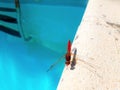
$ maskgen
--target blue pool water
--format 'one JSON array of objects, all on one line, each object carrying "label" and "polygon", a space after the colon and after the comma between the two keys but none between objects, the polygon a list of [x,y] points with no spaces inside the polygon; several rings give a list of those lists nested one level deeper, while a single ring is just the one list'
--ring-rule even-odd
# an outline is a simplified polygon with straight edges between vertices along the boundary
[{"label": "blue pool water", "polygon": [[[56,90],[58,83],[64,67],[64,62],[65,62],[64,58],[51,70],[48,72],[46,72],[50,65],[52,64],[62,56],[66,53],[66,51],[67,43],[69,39],[72,41],[76,32],[78,25],[79,25],[83,15],[85,8],[85,6],[79,6],[50,5],[29,4],[27,4],[27,3],[25,4],[21,4],[21,13],[23,29],[26,36],[32,36],[32,40],[28,41],[25,41],[21,38],[19,38],[12,36],[0,31],[0,90]],[[0,21],[0,24],[14,28],[18,30],[19,29],[15,25]],[[10,3],[0,3],[0,6],[3,6],[14,7],[14,4]],[[10,16],[16,17],[16,13],[8,13],[0,11],[0,14],[3,13]]]}]

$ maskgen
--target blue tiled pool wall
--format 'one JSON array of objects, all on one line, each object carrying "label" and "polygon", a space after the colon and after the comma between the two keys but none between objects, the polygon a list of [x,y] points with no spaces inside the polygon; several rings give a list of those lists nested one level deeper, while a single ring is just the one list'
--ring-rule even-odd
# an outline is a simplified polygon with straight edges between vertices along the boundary
[{"label": "blue tiled pool wall", "polygon": [[[80,22],[85,9],[85,7],[62,6],[44,5],[35,4],[21,3],[22,18],[22,22],[24,29],[25,35],[28,36],[30,35],[34,38],[29,42],[25,42],[23,39],[14,37],[10,35],[0,32],[0,40],[2,43],[0,46],[0,72],[1,70],[0,79],[1,79],[0,84],[0,89],[3,90],[56,90],[57,85],[59,81],[62,71],[64,67],[64,60],[63,60],[54,67],[51,71],[47,73],[46,71],[52,63],[53,63],[62,56],[66,52],[66,48],[67,42],[70,39],[72,41],[76,32],[78,26]],[[6,3],[0,3],[0,6],[5,5],[5,6],[14,7],[14,4]],[[14,15],[9,13],[9,15],[14,16],[16,17],[15,13]],[[10,25],[10,27],[14,28],[18,28],[16,27]],[[5,25],[9,25],[7,24],[5,23]]]},{"label": "blue tiled pool wall", "polygon": [[[29,8],[26,8],[27,14],[26,15],[24,12],[24,20],[23,24],[26,29],[27,35],[29,33],[40,42],[45,46],[55,51],[62,53],[65,51],[66,44],[69,39],[72,41],[76,32],[78,26],[80,22],[82,14],[80,14],[84,12],[84,8],[79,7],[65,7],[47,6],[40,6],[36,5],[31,7],[28,5]],[[63,48],[58,50],[58,48],[62,48],[60,47],[64,47],[64,50]],[[31,25],[31,27],[25,27],[28,26]],[[30,12],[33,11],[35,12],[33,13]],[[30,13],[32,14],[29,14],[27,13]],[[30,18],[32,19],[29,19]],[[34,23],[35,22],[37,23]]]}]

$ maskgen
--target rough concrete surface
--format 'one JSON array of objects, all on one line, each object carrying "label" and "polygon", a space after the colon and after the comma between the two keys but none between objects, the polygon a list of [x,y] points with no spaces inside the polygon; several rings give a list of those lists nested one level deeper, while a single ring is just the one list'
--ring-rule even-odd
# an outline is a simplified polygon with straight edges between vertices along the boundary
[{"label": "rough concrete surface", "polygon": [[89,0],[84,16],[75,36],[74,41],[72,45],[72,55],[74,55],[75,48],[76,50],[76,56],[70,62],[75,61],[75,64],[65,67],[58,86],[57,90],[120,90],[120,0]]}]

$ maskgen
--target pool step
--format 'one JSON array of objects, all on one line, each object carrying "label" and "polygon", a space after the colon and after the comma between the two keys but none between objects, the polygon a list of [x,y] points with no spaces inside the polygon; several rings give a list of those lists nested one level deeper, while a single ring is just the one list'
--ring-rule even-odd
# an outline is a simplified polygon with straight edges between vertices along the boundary
[{"label": "pool step", "polygon": [[21,38],[21,35],[19,31],[6,27],[2,25],[0,25],[0,31],[2,31],[11,35]]},{"label": "pool step", "polygon": [[3,25],[0,25],[0,31],[2,31],[8,34],[10,34],[14,36],[21,37],[26,41],[28,41],[32,39],[32,37],[30,36],[26,37],[26,35],[25,35],[22,23],[21,19],[22,21],[21,14],[20,4],[19,0],[14,0],[15,5],[15,9],[11,8],[0,7],[0,11],[9,12],[13,13],[12,12],[16,13],[17,17],[17,18],[12,17],[7,15],[0,14],[0,20],[6,22],[15,24],[14,23],[18,26],[18,31],[10,28]]},{"label": "pool step", "polygon": [[15,23],[16,25],[18,23],[16,18],[10,16],[4,15],[0,15],[0,20],[11,23]]},{"label": "pool step", "polygon": [[[20,34],[19,30],[15,30],[11,28],[0,24],[0,31],[1,31],[7,34],[17,37],[21,38],[21,34]],[[18,25],[18,21],[17,18],[3,14],[0,14],[0,20],[5,22]],[[0,7],[0,11],[8,12],[15,13],[17,14],[17,10],[12,8]]]},{"label": "pool step", "polygon": [[[0,21],[7,22],[9,24],[17,24],[15,25],[19,26],[19,22],[18,18],[7,15],[3,14],[5,12],[12,13],[16,13],[17,16],[18,13],[16,8],[0,7],[0,11],[2,11],[0,14]],[[2,24],[4,25],[0,24],[0,31],[1,31],[7,34],[17,37],[21,38],[22,37],[20,31],[21,30],[16,30],[9,27],[9,26]],[[17,1],[19,0],[15,0],[15,2]],[[19,28],[18,27],[18,29],[19,29]]]},{"label": "pool step", "polygon": [[16,12],[16,9],[12,8],[0,7],[0,11],[11,12]]}]

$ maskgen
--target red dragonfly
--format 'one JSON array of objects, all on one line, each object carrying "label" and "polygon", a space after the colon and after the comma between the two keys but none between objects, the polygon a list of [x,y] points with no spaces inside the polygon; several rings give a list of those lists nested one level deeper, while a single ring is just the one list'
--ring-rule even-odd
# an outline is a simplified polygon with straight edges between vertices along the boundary
[{"label": "red dragonfly", "polygon": [[[74,66],[76,65],[76,60],[78,60],[81,61],[82,63],[86,64],[93,69],[91,70],[89,68],[87,68],[89,71],[91,71],[91,72],[96,73],[97,76],[101,78],[101,76],[98,73],[96,73],[96,70],[95,67],[94,67],[95,65],[93,65],[92,64],[85,61],[84,60],[78,59],[76,58],[77,50],[76,48],[74,48],[74,53],[71,53],[71,46],[72,44],[71,43],[70,40],[68,40],[68,44],[67,44],[67,51],[65,55],[61,57],[59,60],[56,61],[55,63],[50,66],[50,68],[47,70],[47,72],[50,71],[58,62],[64,59],[63,58],[65,58],[65,63],[67,67],[69,65],[71,64],[71,70],[73,70],[75,67]],[[72,60],[71,60],[71,56],[72,56]],[[73,51],[73,50],[72,50]],[[73,56],[72,55],[73,55]]]},{"label": "red dragonfly", "polygon": [[67,53],[58,60],[53,64],[52,64],[48,70],[47,71],[47,72],[53,68],[61,59],[62,61],[62,58],[65,58],[66,62],[65,60],[65,63],[67,67],[70,63],[71,57],[71,44],[70,40],[68,40],[67,49]]}]

